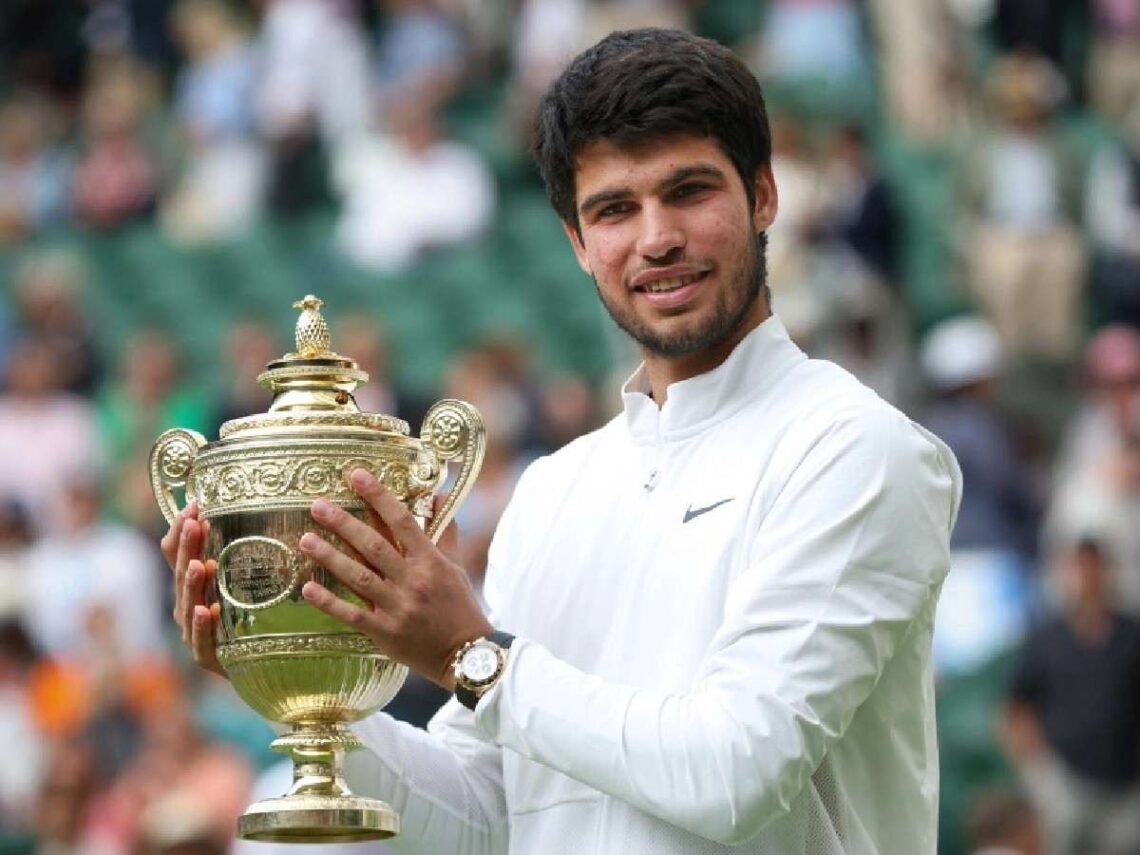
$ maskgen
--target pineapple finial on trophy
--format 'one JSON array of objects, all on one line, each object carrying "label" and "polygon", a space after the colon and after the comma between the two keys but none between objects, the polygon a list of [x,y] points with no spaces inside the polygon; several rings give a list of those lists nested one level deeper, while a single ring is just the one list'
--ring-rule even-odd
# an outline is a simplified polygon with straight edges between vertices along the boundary
[{"label": "pineapple finial on trophy", "polygon": [[320,309],[324,304],[323,300],[311,294],[294,303],[293,308],[302,310],[295,327],[296,352],[300,357],[311,358],[330,352],[331,338],[327,322],[320,313]]}]

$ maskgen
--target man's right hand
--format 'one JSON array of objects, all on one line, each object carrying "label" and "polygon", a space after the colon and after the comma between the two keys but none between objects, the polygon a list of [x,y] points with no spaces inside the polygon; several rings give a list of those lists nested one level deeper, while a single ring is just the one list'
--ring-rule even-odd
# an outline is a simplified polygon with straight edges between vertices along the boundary
[{"label": "man's right hand", "polygon": [[215,643],[215,631],[220,614],[219,604],[206,605],[205,599],[206,587],[216,572],[216,562],[212,560],[203,562],[201,556],[210,525],[209,520],[199,520],[197,504],[190,502],[178,515],[160,543],[161,550],[173,573],[175,598],[173,618],[181,630],[183,642],[192,654],[195,662],[204,669],[225,676],[217,658]]}]

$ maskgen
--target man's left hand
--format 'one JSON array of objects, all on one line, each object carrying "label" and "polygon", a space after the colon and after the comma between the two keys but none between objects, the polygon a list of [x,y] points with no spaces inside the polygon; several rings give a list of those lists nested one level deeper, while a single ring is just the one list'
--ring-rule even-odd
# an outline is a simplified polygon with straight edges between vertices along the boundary
[{"label": "man's left hand", "polygon": [[477,602],[466,572],[434,544],[405,505],[365,469],[353,470],[350,484],[374,512],[385,534],[326,499],[317,500],[312,507],[313,518],[324,528],[336,534],[360,556],[351,557],[310,531],[300,539],[300,548],[364,600],[363,606],[346,601],[313,580],[306,583],[301,591],[306,601],[371,638],[382,652],[449,690],[455,689],[451,662],[461,646],[494,630]]}]

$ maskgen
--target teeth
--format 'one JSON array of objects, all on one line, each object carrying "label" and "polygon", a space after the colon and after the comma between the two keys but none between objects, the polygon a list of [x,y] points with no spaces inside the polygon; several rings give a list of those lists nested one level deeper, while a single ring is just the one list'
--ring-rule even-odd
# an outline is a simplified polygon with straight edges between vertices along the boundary
[{"label": "teeth", "polygon": [[647,292],[656,293],[671,291],[684,286],[690,284],[698,278],[700,274],[694,274],[688,276],[663,279],[650,283],[644,286]]}]

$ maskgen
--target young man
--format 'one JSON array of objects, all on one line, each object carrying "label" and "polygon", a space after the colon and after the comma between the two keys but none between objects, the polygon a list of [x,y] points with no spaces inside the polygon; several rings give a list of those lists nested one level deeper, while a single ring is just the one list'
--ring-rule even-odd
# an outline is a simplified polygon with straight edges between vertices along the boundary
[{"label": "young man", "polygon": [[[678,31],[644,30],[613,34],[576,59],[548,93],[541,108],[536,152],[549,192],[579,261],[614,319],[639,345],[645,361],[623,391],[624,414],[533,466],[524,475],[494,537],[485,592],[493,614],[484,617],[466,586],[464,572],[428,542],[401,504],[362,471],[352,481],[403,545],[404,557],[372,529],[325,502],[314,504],[315,519],[370,558],[367,568],[307,534],[301,548],[376,605],[360,610],[311,582],[303,590],[308,601],[371,635],[383,651],[458,692],[423,734],[379,714],[358,727],[387,770],[377,788],[402,816],[396,852],[647,855],[735,852],[816,855],[915,855],[934,852],[938,784],[930,655],[931,624],[961,486],[950,451],[835,366],[807,359],[768,310],[763,237],[777,210],[766,115],[757,81],[728,50]],[[194,566],[196,582],[185,585],[183,623],[200,661],[211,662],[209,611],[199,606],[202,564],[189,562],[202,531],[190,512],[179,567]],[[176,524],[165,543],[171,559],[180,528]]]}]

